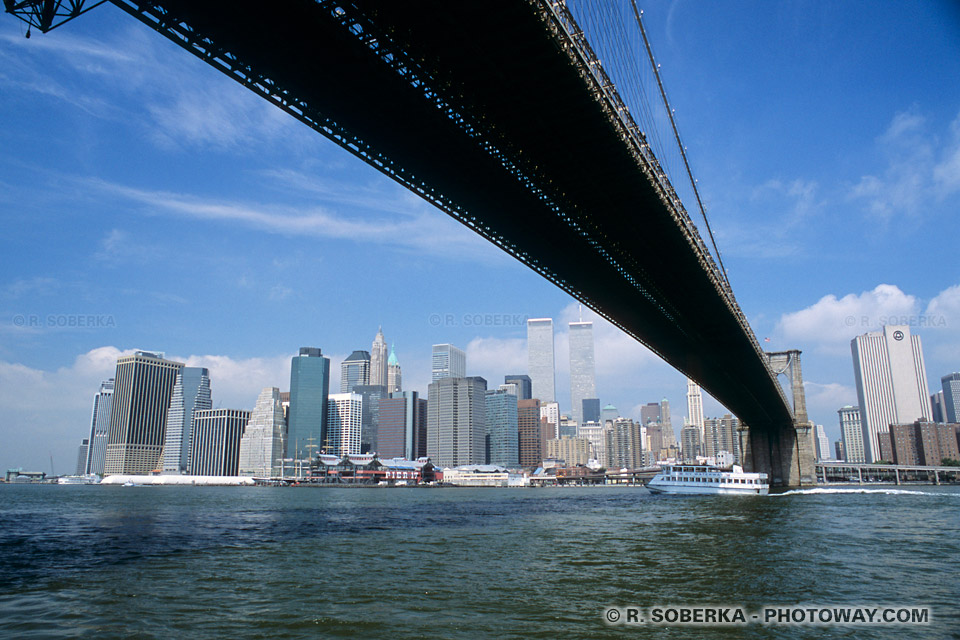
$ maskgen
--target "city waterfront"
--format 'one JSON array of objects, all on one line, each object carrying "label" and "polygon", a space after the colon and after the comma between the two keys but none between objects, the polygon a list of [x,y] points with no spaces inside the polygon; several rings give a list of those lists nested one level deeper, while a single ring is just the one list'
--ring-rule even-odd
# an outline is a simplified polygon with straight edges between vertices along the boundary
[{"label": "city waterfront", "polygon": [[[960,487],[871,487],[867,489],[812,489],[764,497],[658,497],[639,487],[512,489],[326,489],[243,487],[127,487],[11,485],[0,487],[0,567],[5,585],[0,600],[0,636],[21,638],[96,637],[286,638],[313,637],[622,637],[633,636],[790,638],[795,637],[951,637],[960,626],[957,524]],[[607,607],[692,607],[707,605],[743,608],[857,606],[929,607],[931,621],[927,625],[817,626],[747,624],[739,627],[610,626],[603,620]]]}]

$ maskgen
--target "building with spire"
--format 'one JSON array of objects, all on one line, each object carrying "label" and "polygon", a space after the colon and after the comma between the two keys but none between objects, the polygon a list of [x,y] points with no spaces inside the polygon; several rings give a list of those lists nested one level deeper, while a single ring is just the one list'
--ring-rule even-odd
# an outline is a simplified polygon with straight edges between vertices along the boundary
[{"label": "building with spire", "polygon": [[388,349],[384,337],[381,325],[372,344],[370,355],[370,364],[369,385],[381,386],[388,387]]},{"label": "building with spire", "polygon": [[402,382],[401,367],[395,353],[395,345],[391,345],[390,352],[387,363],[387,380],[386,385],[388,393],[402,392]]},{"label": "building with spire", "polygon": [[695,426],[699,429],[700,436],[699,440],[701,444],[705,441],[703,407],[701,390],[699,385],[691,379],[687,378],[688,387],[687,396],[687,424]]}]

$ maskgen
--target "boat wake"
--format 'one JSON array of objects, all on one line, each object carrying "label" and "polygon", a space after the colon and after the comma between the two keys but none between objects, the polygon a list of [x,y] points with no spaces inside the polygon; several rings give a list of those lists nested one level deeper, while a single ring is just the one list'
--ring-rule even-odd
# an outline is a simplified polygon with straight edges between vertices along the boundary
[{"label": "boat wake", "polygon": [[936,493],[912,490],[900,489],[883,489],[879,488],[875,489],[865,488],[820,488],[790,490],[782,493],[775,493],[768,494],[772,497],[776,496],[778,497],[796,495],[815,495],[838,494],[875,494],[898,495],[939,496],[951,494]]}]

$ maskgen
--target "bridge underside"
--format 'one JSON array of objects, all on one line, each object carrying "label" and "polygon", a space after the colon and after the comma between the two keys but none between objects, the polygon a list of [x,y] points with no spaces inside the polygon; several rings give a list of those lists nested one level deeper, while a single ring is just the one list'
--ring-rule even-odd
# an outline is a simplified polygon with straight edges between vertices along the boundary
[{"label": "bridge underside", "polygon": [[303,121],[508,251],[624,330],[702,386],[756,432],[776,433],[793,427],[789,408],[733,298],[690,233],[689,222],[666,202],[662,184],[653,180],[626,131],[547,5],[539,1],[470,3],[442,1],[384,2],[379,0],[238,2],[223,0],[112,1],[112,2]]}]

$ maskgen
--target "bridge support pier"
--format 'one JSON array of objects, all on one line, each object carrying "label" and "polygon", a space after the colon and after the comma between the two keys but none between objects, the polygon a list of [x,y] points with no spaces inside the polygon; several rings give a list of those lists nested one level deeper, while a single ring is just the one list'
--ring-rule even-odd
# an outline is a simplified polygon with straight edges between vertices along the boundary
[{"label": "bridge support pier", "polygon": [[767,473],[771,486],[791,487],[815,485],[817,483],[815,473],[815,461],[812,436],[813,424],[806,422],[769,430],[751,429],[747,424],[740,427],[739,433],[744,467],[747,471]]}]

